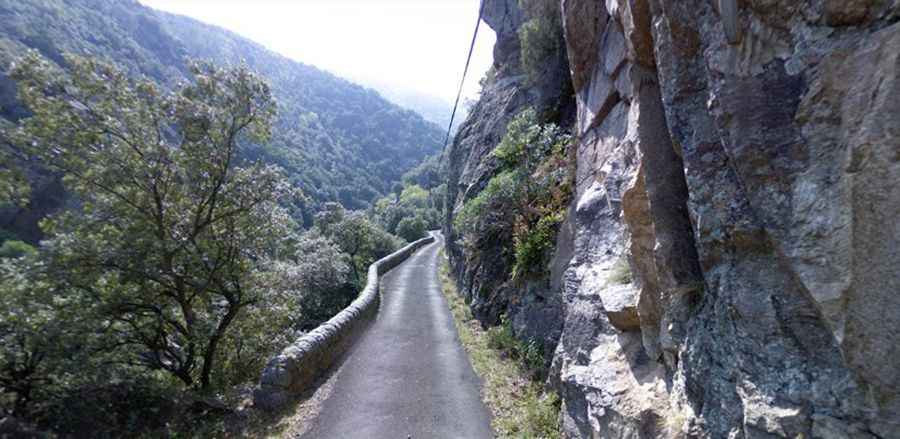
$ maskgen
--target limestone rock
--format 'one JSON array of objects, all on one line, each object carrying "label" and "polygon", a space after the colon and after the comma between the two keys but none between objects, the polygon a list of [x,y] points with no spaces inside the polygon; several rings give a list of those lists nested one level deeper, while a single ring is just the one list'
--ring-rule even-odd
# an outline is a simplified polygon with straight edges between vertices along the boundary
[{"label": "limestone rock", "polygon": [[[900,340],[900,154],[900,2],[859,0],[798,2],[787,0],[562,0],[561,7],[577,116],[571,127],[575,136],[576,188],[565,232],[558,238],[553,287],[522,295],[503,289],[482,262],[456,257],[458,270],[486,291],[472,297],[515,297],[522,306],[515,332],[525,334],[553,328],[558,337],[548,382],[561,392],[563,407],[561,423],[566,437],[639,438],[900,438]],[[471,172],[473,164],[489,170],[484,154],[474,153],[456,162],[470,186],[491,172]],[[521,83],[515,92],[530,97],[539,94]],[[496,95],[481,99],[487,105]]]}]

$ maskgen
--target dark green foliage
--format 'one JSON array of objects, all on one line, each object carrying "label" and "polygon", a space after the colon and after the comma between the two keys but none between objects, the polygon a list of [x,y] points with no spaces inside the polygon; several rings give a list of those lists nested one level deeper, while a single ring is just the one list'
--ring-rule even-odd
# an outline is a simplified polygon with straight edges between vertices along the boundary
[{"label": "dark green foliage", "polygon": [[425,219],[418,215],[404,218],[398,223],[396,234],[407,241],[410,242],[417,240],[424,237],[426,233],[426,224]]},{"label": "dark green foliage", "polygon": [[520,190],[519,186],[520,178],[516,171],[508,170],[502,172],[491,179],[483,190],[472,199],[466,202],[461,210],[454,219],[454,226],[461,234],[480,239],[489,239],[511,233],[517,213],[511,207],[517,204]]},{"label": "dark green foliage", "polygon": [[[5,207],[10,208],[27,203],[30,196],[30,188],[25,174],[21,165],[21,156],[11,144],[4,134],[4,128],[8,129],[11,125],[0,119],[0,163],[4,164],[0,169],[0,209]],[[0,243],[4,240],[0,238]],[[15,162],[16,166],[12,166]]]},{"label": "dark green foliage", "polygon": [[31,256],[35,255],[36,251],[34,247],[24,242],[16,240],[6,240],[0,247],[0,258],[18,258],[24,256]]},{"label": "dark green foliage", "polygon": [[505,315],[501,317],[501,324],[487,329],[488,343],[489,347],[505,352],[506,354],[519,361],[531,373],[539,376],[544,373],[545,365],[542,345],[536,340],[523,341],[515,336],[510,322]]},{"label": "dark green foliage", "polygon": [[377,223],[387,231],[407,240],[411,241],[424,237],[427,230],[435,230],[441,228],[446,190],[445,178],[446,170],[443,164],[439,163],[439,156],[432,156],[421,164],[408,172],[403,177],[403,184],[395,189],[395,195],[384,197],[376,201],[369,213]]},{"label": "dark green foliage", "polygon": [[571,196],[572,169],[567,163],[565,154],[570,138],[553,124],[542,125],[537,122],[537,116],[533,110],[525,110],[508,124],[506,135],[492,153],[502,165],[502,171],[490,179],[483,190],[466,202],[454,219],[454,227],[464,236],[467,245],[474,250],[486,246],[513,242],[509,254],[514,258],[512,275],[515,280],[544,275],[547,256],[554,247],[557,231]]},{"label": "dark green foliage", "polygon": [[425,189],[431,189],[439,186],[445,182],[446,178],[446,164],[440,163],[440,154],[428,157],[421,163],[404,174],[402,178],[403,184],[407,186],[417,185]]},{"label": "dark green foliage", "polygon": [[189,418],[193,426],[217,403],[191,402],[197,395],[226,394],[236,385],[255,381],[267,360],[303,332],[326,320],[352,300],[364,279],[350,275],[397,248],[398,241],[356,212],[346,213],[338,203],[328,204],[318,217],[322,228],[299,235],[284,206],[294,192],[276,167],[236,159],[245,147],[269,138],[274,109],[268,85],[244,67],[221,69],[206,63],[192,64],[193,80],[171,93],[146,80],[136,80],[110,64],[75,56],[66,56],[67,71],[61,71],[38,54],[30,53],[12,72],[30,112],[9,135],[20,149],[41,162],[45,168],[62,175],[66,188],[79,198],[79,205],[43,220],[48,236],[37,251],[4,230],[0,274],[0,415],[10,413],[58,433],[106,437],[169,429],[166,419]]},{"label": "dark green foliage", "polygon": [[513,278],[518,279],[530,274],[540,274],[544,272],[543,266],[546,262],[547,255],[555,248],[557,229],[563,218],[563,211],[556,211],[540,217],[535,224],[526,224],[527,229],[514,234],[515,262],[513,270]]},{"label": "dark green foliage", "polygon": [[[228,31],[189,19],[148,9],[132,1],[106,0],[20,0],[0,3],[0,118],[14,121],[28,114],[26,109],[15,98],[15,86],[5,73],[9,65],[29,47],[60,65],[65,64],[63,53],[89,54],[113,61],[134,76],[143,75],[168,88],[190,77],[186,57],[212,60],[221,65],[238,65],[242,60],[268,79],[278,103],[278,116],[273,122],[272,142],[250,146],[242,154],[243,158],[281,165],[293,186],[302,188],[309,200],[294,207],[293,216],[310,226],[315,210],[325,201],[339,201],[349,209],[366,209],[379,197],[387,194],[404,173],[438,150],[442,134],[440,128],[412,112],[391,104],[372,91],[355,85],[310,66],[292,61]],[[59,200],[45,199],[31,207],[45,213],[59,206]],[[0,173],[0,191],[22,187],[5,182],[20,181],[17,176],[4,176],[5,170]]]},{"label": "dark green foliage", "polygon": [[64,72],[36,53],[30,53],[11,71],[30,113],[9,136],[19,149],[61,176],[66,188],[77,196],[79,205],[43,220],[48,237],[37,252],[10,239],[3,244],[15,257],[0,258],[0,414],[9,412],[61,434],[94,437],[132,435],[125,433],[163,427],[180,391],[209,393],[255,378],[266,359],[290,340],[300,296],[276,288],[281,259],[293,240],[293,223],[281,205],[293,192],[276,167],[241,161],[236,158],[250,142],[264,142],[269,137],[274,108],[268,85],[245,68],[221,69],[206,63],[191,64],[193,80],[171,93],[146,80],[136,80],[110,64],[75,56],[66,56]]},{"label": "dark green foliage", "polygon": [[520,42],[522,66],[530,81],[534,82],[541,77],[545,69],[553,65],[547,60],[556,59],[563,49],[561,13],[559,7],[559,2],[554,0],[519,0],[520,7],[524,10],[529,18],[518,30]]},{"label": "dark green foliage", "polygon": [[370,220],[364,211],[345,211],[343,207],[336,203],[328,203],[323,211],[316,215],[315,226],[315,231],[329,238],[349,259],[354,283],[357,288],[361,288],[365,285],[368,266],[400,248],[401,243],[397,238]]},{"label": "dark green foliage", "polygon": [[174,93],[165,92],[149,81],[134,81],[114,66],[78,56],[66,56],[69,72],[60,72],[38,54],[30,53],[11,72],[32,115],[22,121],[12,137],[22,149],[62,176],[67,189],[79,196],[80,206],[45,220],[44,225],[50,237],[44,245],[56,285],[65,285],[70,292],[95,302],[111,336],[110,344],[140,351],[140,356],[131,360],[150,369],[168,372],[186,385],[210,390],[223,338],[245,312],[263,301],[253,284],[261,262],[270,257],[278,238],[291,232],[291,223],[279,203],[292,194],[277,168],[259,164],[238,165],[238,154],[250,142],[263,142],[269,137],[274,106],[268,85],[245,68],[224,70],[202,63],[190,65],[195,80]]}]

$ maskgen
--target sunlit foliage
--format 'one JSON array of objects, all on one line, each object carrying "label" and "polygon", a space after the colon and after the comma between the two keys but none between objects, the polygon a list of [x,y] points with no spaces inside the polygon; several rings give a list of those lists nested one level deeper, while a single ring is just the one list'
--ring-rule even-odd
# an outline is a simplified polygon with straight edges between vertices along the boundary
[{"label": "sunlit foliage", "polygon": [[572,168],[567,164],[566,153],[571,138],[553,124],[540,124],[534,111],[530,109],[521,113],[509,123],[506,135],[492,153],[501,163],[501,171],[488,181],[484,189],[465,203],[454,219],[454,226],[465,238],[467,245],[475,249],[487,243],[503,243],[512,241],[513,278],[517,279],[544,274],[546,258],[554,247],[558,228],[570,199],[572,190]]}]

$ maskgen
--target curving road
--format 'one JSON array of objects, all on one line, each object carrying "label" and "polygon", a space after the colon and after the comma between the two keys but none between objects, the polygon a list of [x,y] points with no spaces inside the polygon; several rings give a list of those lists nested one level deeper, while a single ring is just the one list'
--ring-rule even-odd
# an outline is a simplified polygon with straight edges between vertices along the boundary
[{"label": "curving road", "polygon": [[438,273],[438,252],[444,241],[439,234],[435,242],[423,248],[382,278],[382,303],[377,319],[358,341],[341,368],[330,396],[323,403],[319,414],[302,438],[307,439],[352,438],[373,439],[464,438],[468,439],[491,438],[490,415],[480,399],[480,384],[458,339],[452,316],[442,294]]}]

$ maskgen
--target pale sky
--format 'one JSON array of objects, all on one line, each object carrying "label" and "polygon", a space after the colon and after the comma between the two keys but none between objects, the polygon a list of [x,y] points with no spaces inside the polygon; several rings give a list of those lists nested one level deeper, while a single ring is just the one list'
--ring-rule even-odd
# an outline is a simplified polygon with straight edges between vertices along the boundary
[{"label": "pale sky", "polygon": [[[321,68],[348,79],[368,85],[396,86],[452,101],[455,97],[478,12],[479,0],[140,0],[143,4],[157,9],[184,15],[231,30],[289,58]],[[474,97],[477,93],[479,80],[492,63],[492,50],[495,40],[494,32],[482,22],[463,96]]]}]

